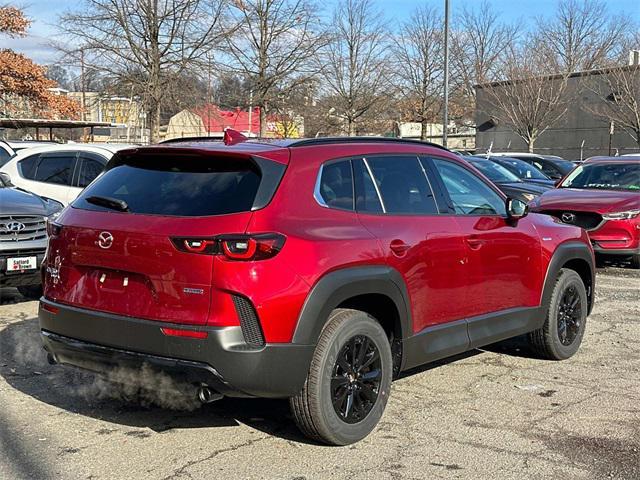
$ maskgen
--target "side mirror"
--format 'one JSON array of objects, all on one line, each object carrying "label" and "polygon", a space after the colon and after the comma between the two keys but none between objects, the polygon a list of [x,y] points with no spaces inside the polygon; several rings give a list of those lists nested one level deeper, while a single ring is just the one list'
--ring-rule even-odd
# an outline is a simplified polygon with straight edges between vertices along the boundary
[{"label": "side mirror", "polygon": [[10,177],[7,173],[1,172],[0,173],[0,184],[1,184],[6,187],[12,187],[13,185],[11,181]]},{"label": "side mirror", "polygon": [[554,186],[557,187],[559,186],[562,180],[562,178],[559,178],[554,181]]},{"label": "side mirror", "polygon": [[529,213],[529,208],[527,204],[520,200],[512,198],[507,198],[506,205],[507,215],[510,220],[515,221],[519,220],[525,217]]}]

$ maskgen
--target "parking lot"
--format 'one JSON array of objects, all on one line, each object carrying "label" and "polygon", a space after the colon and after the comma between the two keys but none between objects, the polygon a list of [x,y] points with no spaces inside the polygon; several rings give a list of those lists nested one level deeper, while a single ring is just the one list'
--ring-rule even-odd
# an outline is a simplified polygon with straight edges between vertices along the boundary
[{"label": "parking lot", "polygon": [[0,321],[0,478],[90,478],[152,478],[156,479],[225,478],[493,478],[640,479],[640,272],[625,268],[606,267],[598,272],[597,301],[581,351],[567,362],[547,362],[531,356],[522,342],[514,341],[416,370],[395,382],[389,406],[378,429],[361,443],[341,448],[312,445],[294,428],[286,401],[224,399],[204,407],[185,397],[163,378],[152,378],[147,381],[158,389],[135,399],[126,388],[111,386],[89,375],[48,365],[38,342],[37,302],[24,302],[14,289],[1,290]]}]

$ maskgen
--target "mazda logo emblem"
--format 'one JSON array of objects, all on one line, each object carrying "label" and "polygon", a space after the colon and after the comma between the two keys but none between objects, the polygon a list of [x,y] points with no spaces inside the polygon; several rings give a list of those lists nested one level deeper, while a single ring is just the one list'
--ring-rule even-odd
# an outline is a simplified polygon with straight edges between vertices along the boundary
[{"label": "mazda logo emblem", "polygon": [[561,220],[565,223],[574,223],[576,217],[575,214],[568,212],[562,213]]},{"label": "mazda logo emblem", "polygon": [[97,243],[100,248],[107,249],[111,247],[113,243],[114,239],[112,234],[110,232],[104,231],[99,234]]},{"label": "mazda logo emblem", "polygon": [[8,223],[4,224],[4,229],[9,232],[19,232],[25,229],[25,225],[23,223],[15,221],[13,221]]}]

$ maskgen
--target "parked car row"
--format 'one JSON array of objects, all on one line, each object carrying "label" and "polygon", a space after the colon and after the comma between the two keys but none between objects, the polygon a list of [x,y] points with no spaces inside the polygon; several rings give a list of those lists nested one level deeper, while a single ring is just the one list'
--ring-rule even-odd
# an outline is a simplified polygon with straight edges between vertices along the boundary
[{"label": "parked car row", "polygon": [[44,257],[47,240],[45,222],[58,213],[103,171],[108,161],[117,150],[127,147],[123,145],[58,144],[51,142],[0,142],[0,287],[16,287],[26,297],[39,298],[41,291],[40,267]]}]

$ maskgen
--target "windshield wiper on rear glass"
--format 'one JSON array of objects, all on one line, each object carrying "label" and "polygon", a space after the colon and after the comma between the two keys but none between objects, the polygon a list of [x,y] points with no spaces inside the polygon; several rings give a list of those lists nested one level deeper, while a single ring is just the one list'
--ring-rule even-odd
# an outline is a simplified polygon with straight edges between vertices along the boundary
[{"label": "windshield wiper on rear glass", "polygon": [[84,200],[90,203],[110,209],[124,212],[128,212],[129,210],[128,204],[123,200],[118,199],[110,197],[96,196],[90,196]]}]

